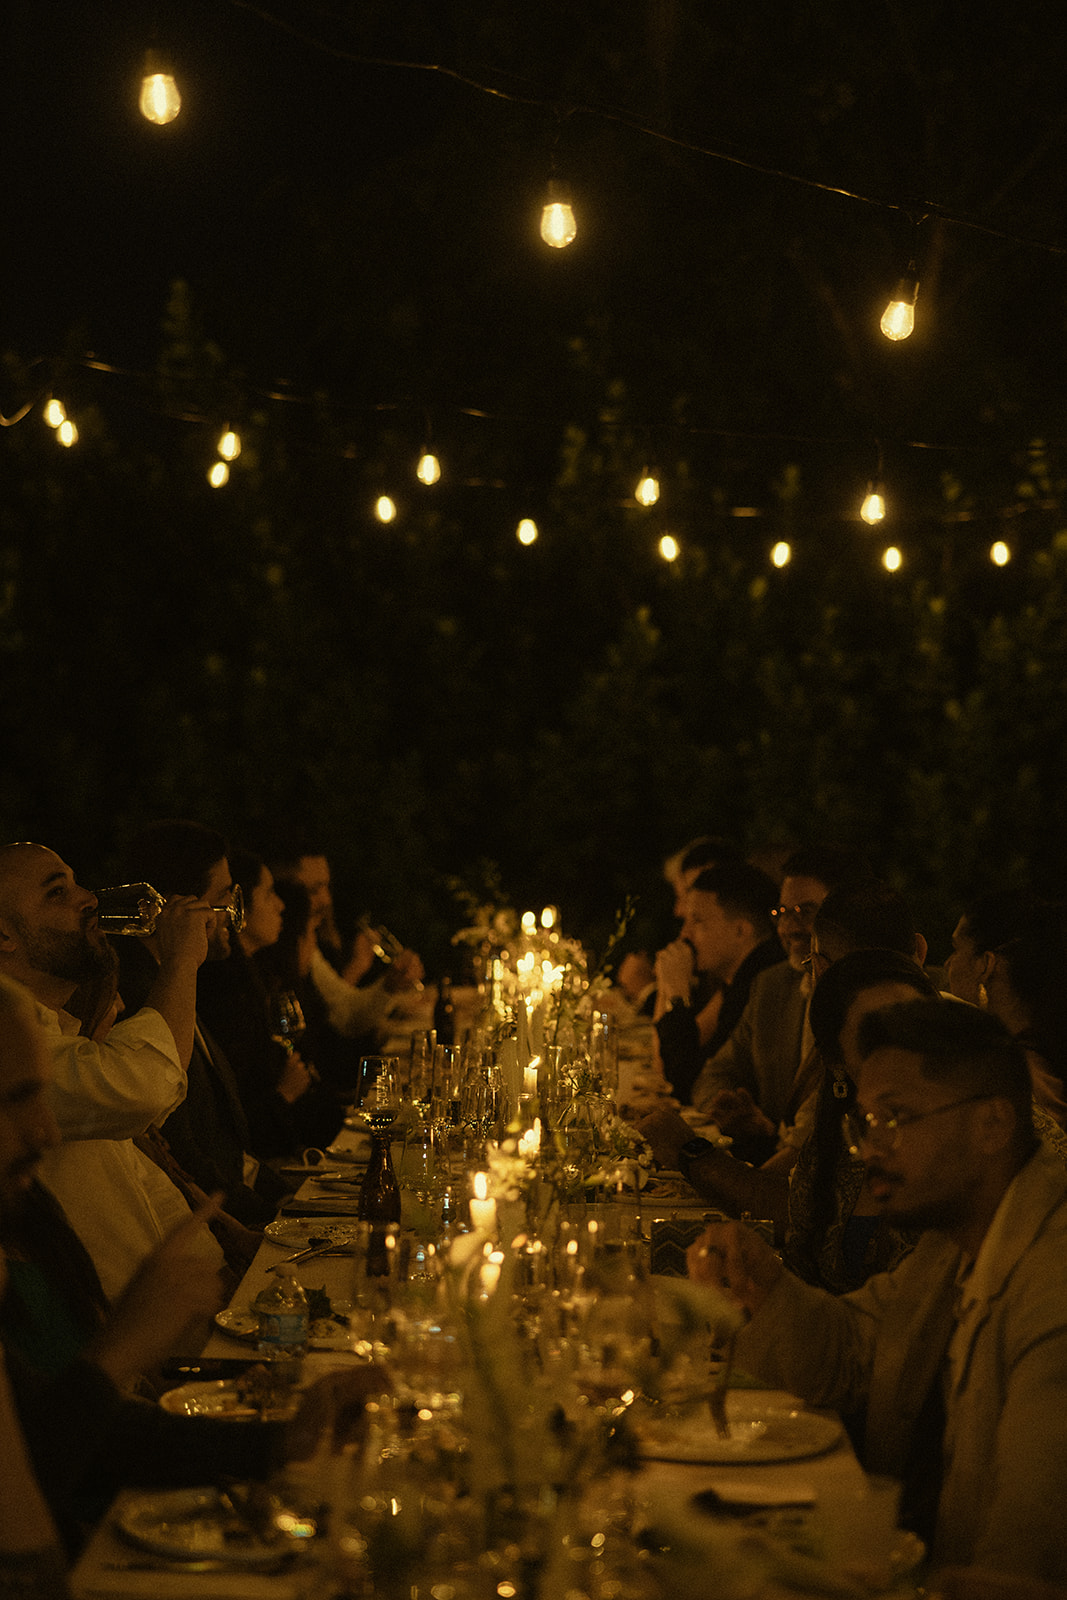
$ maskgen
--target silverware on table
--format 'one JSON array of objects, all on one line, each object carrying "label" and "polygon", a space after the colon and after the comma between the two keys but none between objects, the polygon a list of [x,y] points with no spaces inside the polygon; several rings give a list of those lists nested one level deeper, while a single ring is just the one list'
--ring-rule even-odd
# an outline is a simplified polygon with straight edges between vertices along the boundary
[{"label": "silverware on table", "polygon": [[732,1371],[738,1330],[735,1328],[730,1335],[715,1386],[708,1400],[709,1408],[719,1439],[728,1440],[731,1436],[726,1411],[728,1382]]}]

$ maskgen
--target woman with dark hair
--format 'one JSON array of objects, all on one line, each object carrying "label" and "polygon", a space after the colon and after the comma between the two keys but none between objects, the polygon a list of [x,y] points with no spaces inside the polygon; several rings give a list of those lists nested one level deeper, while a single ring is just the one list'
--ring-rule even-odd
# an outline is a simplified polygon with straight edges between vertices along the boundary
[{"label": "woman with dark hair", "polygon": [[227,1056],[234,1073],[251,1134],[251,1153],[262,1160],[288,1156],[309,1144],[321,1146],[330,1143],[340,1129],[344,1113],[334,1097],[324,1090],[304,1055],[281,1040],[271,1018],[271,994],[253,957],[276,944],[283,931],[284,903],[274,887],[270,871],[258,857],[243,849],[234,849],[229,858],[233,880],[241,885],[246,907],[245,926],[232,942],[228,959],[202,966],[198,982],[198,1010]]},{"label": "woman with dark hair", "polygon": [[1001,1020],[1026,1051],[1035,1099],[1061,1127],[1067,1126],[1067,1101],[1063,1090],[1067,1077],[1067,910],[1062,903],[1045,901],[1025,890],[1011,889],[990,892],[974,900],[965,910],[953,934],[953,949],[945,968],[946,979],[954,996],[988,1009]]}]

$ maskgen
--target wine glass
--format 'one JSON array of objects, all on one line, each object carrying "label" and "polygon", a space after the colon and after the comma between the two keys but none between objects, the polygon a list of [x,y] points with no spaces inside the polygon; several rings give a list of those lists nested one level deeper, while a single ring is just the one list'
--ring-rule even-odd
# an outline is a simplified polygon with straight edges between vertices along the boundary
[{"label": "wine glass", "polygon": [[272,1038],[290,1052],[294,1050],[306,1031],[306,1022],[298,996],[294,990],[281,990],[272,995],[269,1004]]},{"label": "wine glass", "polygon": [[398,1119],[400,1108],[399,1058],[394,1056],[363,1056],[360,1062],[360,1096],[356,1111],[357,1118],[375,1135],[385,1134]]}]

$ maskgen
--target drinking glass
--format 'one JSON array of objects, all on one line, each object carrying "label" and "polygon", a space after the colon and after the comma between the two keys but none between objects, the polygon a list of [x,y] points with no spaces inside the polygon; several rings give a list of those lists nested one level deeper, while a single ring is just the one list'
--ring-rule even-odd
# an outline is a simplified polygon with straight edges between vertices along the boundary
[{"label": "drinking glass", "polygon": [[147,937],[154,931],[156,921],[165,903],[163,897],[148,883],[139,882],[102,888],[96,891],[97,905],[96,914],[100,930],[108,934]]},{"label": "drinking glass", "polygon": [[356,1108],[356,1117],[374,1134],[385,1134],[397,1120],[400,1108],[399,1058],[394,1056],[363,1056],[360,1061],[358,1102]]},{"label": "drinking glass", "polygon": [[271,995],[269,1002],[269,1017],[273,1039],[291,1052],[295,1049],[306,1031],[306,1023],[299,998],[294,990],[282,990]]}]

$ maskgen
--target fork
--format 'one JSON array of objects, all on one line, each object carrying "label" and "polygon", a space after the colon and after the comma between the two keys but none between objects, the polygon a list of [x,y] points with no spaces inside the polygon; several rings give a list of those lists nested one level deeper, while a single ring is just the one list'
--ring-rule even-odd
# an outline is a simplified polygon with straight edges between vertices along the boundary
[{"label": "fork", "polygon": [[738,1330],[735,1328],[730,1335],[715,1386],[708,1398],[708,1404],[717,1435],[722,1440],[728,1440],[731,1436],[729,1423],[726,1416],[727,1388],[733,1365]]}]

